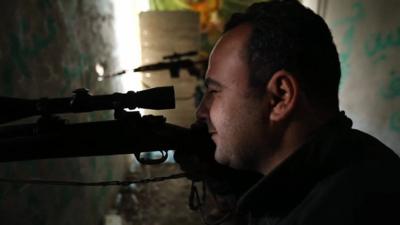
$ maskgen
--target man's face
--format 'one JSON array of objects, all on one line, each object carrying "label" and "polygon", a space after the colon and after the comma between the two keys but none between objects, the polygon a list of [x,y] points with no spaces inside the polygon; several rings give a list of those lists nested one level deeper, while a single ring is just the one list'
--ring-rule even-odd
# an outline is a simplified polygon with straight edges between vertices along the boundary
[{"label": "man's face", "polygon": [[249,68],[247,62],[247,41],[251,33],[251,25],[243,24],[224,34],[223,36],[215,46],[210,56],[210,60],[209,65],[205,79],[207,88],[207,91],[198,109],[197,115],[199,119],[207,122],[208,128],[216,145],[215,159],[220,163],[238,169],[256,169],[258,163],[268,143],[268,108],[266,104],[265,96],[257,96],[255,90],[249,86]]}]

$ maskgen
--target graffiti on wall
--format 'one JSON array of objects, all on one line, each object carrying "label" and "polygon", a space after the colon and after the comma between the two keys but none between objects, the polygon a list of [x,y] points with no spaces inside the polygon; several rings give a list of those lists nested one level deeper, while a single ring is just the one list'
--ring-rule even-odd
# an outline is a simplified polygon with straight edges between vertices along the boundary
[{"label": "graffiti on wall", "polygon": [[400,26],[391,31],[385,32],[377,32],[373,33],[368,36],[364,45],[364,49],[365,53],[368,58],[372,58],[374,63],[375,64],[381,61],[384,61],[387,57],[387,52],[392,49],[400,49]]},{"label": "graffiti on wall", "polygon": [[340,59],[342,75],[340,83],[341,87],[351,72],[351,66],[350,59],[353,54],[354,45],[355,41],[354,39],[357,31],[357,28],[361,20],[365,18],[365,8],[363,3],[359,2],[352,3],[352,14],[344,18],[339,19],[332,24],[333,28],[340,28],[345,29],[344,35],[339,40],[344,48],[339,52],[339,59]]},{"label": "graffiti on wall", "polygon": [[[375,10],[371,2],[365,1],[355,1],[348,4],[351,8],[349,13],[333,21],[330,25],[336,33],[343,31],[337,40],[340,46],[339,53],[341,64],[342,75],[341,84],[341,89],[349,78],[350,74],[357,73],[357,68],[353,68],[356,61],[367,62],[369,66],[382,68],[383,70],[379,69],[379,74],[370,74],[381,81],[370,91],[374,91],[381,104],[385,104],[389,107],[389,112],[384,112],[388,119],[383,120],[387,129],[393,132],[400,132],[400,113],[398,109],[398,100],[400,96],[400,72],[398,66],[393,63],[393,59],[399,54],[400,46],[400,25],[394,26],[390,26],[368,27],[369,21],[374,18],[375,12],[370,10]],[[358,36],[363,33],[363,37]],[[373,30],[375,28],[378,30]]]}]

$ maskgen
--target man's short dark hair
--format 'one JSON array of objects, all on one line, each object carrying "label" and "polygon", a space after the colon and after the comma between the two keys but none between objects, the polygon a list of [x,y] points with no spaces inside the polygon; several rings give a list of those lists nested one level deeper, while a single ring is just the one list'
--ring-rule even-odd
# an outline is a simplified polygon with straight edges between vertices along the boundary
[{"label": "man's short dark hair", "polygon": [[336,47],[333,41],[332,35],[327,25],[321,17],[310,10],[297,1],[272,1],[252,4],[244,13],[234,13],[225,26],[225,32],[230,30],[243,23],[249,23],[252,27],[252,32],[248,44],[248,57],[250,69],[250,83],[252,87],[260,87],[265,85],[269,80],[273,74],[279,70],[283,69],[294,75],[299,81],[301,88],[311,102],[320,106],[337,108],[338,102],[338,88],[341,74],[340,69],[340,63]]}]

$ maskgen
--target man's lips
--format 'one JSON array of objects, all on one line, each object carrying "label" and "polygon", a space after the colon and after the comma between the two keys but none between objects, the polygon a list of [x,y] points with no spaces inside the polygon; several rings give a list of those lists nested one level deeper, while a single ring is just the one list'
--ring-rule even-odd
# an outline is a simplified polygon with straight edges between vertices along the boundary
[{"label": "man's lips", "polygon": [[214,130],[213,132],[209,132],[210,136],[210,138],[214,141],[212,142],[216,143],[216,134],[217,134]]},{"label": "man's lips", "polygon": [[215,136],[213,135],[217,134],[217,132],[214,126],[211,125],[211,123],[207,123],[208,131],[208,132],[211,136]]}]

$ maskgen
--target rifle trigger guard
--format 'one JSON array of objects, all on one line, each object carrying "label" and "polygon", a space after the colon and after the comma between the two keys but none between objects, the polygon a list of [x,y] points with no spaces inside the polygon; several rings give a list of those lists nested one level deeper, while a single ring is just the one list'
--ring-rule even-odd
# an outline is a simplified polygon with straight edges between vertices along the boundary
[{"label": "rifle trigger guard", "polygon": [[140,155],[141,152],[135,153],[134,154],[136,158],[141,164],[152,165],[156,164],[160,164],[166,161],[168,157],[168,152],[164,150],[160,150],[158,151],[162,154],[160,158],[156,159],[150,159],[142,158]]}]

